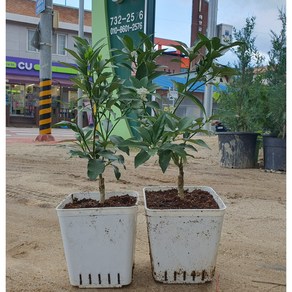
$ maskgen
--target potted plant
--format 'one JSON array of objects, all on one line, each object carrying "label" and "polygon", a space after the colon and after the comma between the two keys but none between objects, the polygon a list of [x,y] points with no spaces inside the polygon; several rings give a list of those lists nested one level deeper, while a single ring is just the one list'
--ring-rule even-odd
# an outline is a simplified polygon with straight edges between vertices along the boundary
[{"label": "potted plant", "polygon": [[279,35],[272,31],[271,30],[272,36],[272,48],[269,54],[270,59],[265,77],[267,82],[267,100],[266,104],[267,108],[266,113],[266,120],[265,127],[267,134],[263,136],[264,162],[264,168],[267,170],[282,171],[286,171],[286,14],[282,11],[280,11],[279,18],[282,23],[282,28]]},{"label": "potted plant", "polygon": [[258,68],[261,68],[262,58],[255,46],[255,38],[252,36],[255,24],[255,17],[246,18],[246,26],[242,29],[234,32],[236,40],[242,42],[242,45],[233,50],[238,59],[234,69],[238,72],[233,77],[227,86],[227,89],[219,94],[216,98],[218,104],[218,108],[216,114],[222,122],[230,131],[217,133],[218,135],[220,163],[221,167],[236,168],[252,168],[256,166],[258,154],[258,133],[262,128],[261,120],[259,122],[259,116],[264,116],[259,114],[259,108],[263,109],[263,99],[265,99],[265,90],[262,84],[262,80]]},{"label": "potted plant", "polygon": [[[216,76],[224,75],[230,72],[229,68],[221,67],[214,62],[225,50],[239,43],[235,43],[228,46],[221,45],[218,38],[209,39],[202,35],[199,36],[199,41],[190,49],[186,44],[182,43],[174,47],[190,59],[190,64],[187,74],[187,79],[184,84],[175,82],[179,97],[174,106],[173,111],[164,112],[157,101],[151,101],[151,96],[155,88],[147,76],[153,76],[156,67],[154,58],[149,57],[149,52],[155,53],[154,46],[146,35],[140,47],[133,47],[127,38],[123,38],[125,59],[131,59],[134,65],[131,69],[133,73],[129,80],[128,85],[124,94],[124,98],[141,110],[140,115],[139,125],[136,129],[140,136],[140,140],[134,137],[123,142],[124,146],[136,147],[139,151],[134,158],[135,168],[144,163],[152,157],[157,155],[161,170],[165,173],[171,162],[177,167],[178,173],[177,186],[160,187],[144,187],[144,200],[153,276],[155,280],[166,283],[203,283],[212,280],[215,271],[217,250],[218,248],[225,209],[224,203],[212,188],[203,186],[184,186],[184,166],[188,157],[192,157],[197,150],[197,146],[208,147],[202,139],[196,138],[196,134],[207,134],[202,125],[209,120],[201,117],[178,117],[176,112],[183,99],[188,97],[195,102],[205,114],[204,108],[199,100],[193,94],[193,88],[199,85],[198,81],[205,83]],[[200,55],[201,49],[206,49],[206,56],[202,57],[199,63],[194,64]],[[191,66],[195,66],[195,74],[191,74]],[[144,46],[148,54],[143,51]]]},{"label": "potted plant", "polygon": [[[123,141],[122,137],[113,135],[113,131],[126,113],[118,101],[118,92],[122,86],[122,82],[113,72],[113,58],[103,59],[101,53],[104,46],[101,41],[92,46],[84,39],[76,37],[75,42],[76,51],[67,50],[74,58],[76,65],[65,64],[79,72],[72,80],[83,92],[90,104],[89,109],[92,115],[93,127],[80,128],[75,120],[58,122],[55,127],[65,126],[73,130],[76,134],[76,147],[70,150],[70,155],[88,159],[87,174],[90,180],[99,180],[99,191],[92,193],[81,192],[68,195],[56,208],[59,219],[65,254],[71,284],[75,286],[90,288],[120,287],[131,283],[134,257],[138,193],[129,191],[106,192],[105,186],[104,171],[111,166],[116,179],[120,178],[119,164],[124,167],[124,157],[116,150],[120,150],[128,154],[130,149],[126,146],[120,148],[118,144]],[[114,112],[114,107],[121,110],[121,116],[117,117]]]}]

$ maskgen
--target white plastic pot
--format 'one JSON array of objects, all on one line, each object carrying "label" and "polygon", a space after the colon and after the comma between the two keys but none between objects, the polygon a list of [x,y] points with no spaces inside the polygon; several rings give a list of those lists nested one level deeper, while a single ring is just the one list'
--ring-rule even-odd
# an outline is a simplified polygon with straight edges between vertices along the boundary
[{"label": "white plastic pot", "polygon": [[204,283],[212,280],[214,276],[215,272],[217,254],[226,206],[220,198],[212,188],[203,186],[185,187],[185,189],[201,189],[207,191],[211,194],[218,204],[220,209],[151,209],[147,208],[147,202],[145,194],[146,190],[163,190],[172,188],[174,187],[147,187],[143,189],[148,234],[152,269],[153,276],[156,281],[167,283]]},{"label": "white plastic pot", "polygon": [[136,224],[138,205],[138,192],[113,192],[106,195],[109,197],[116,195],[123,195],[127,194],[137,197],[136,205],[131,207],[114,207],[71,209],[62,209],[66,204],[72,201],[72,196],[79,199],[88,198],[99,200],[99,193],[77,193],[70,195],[56,207],[59,220],[67,265],[71,285],[83,288],[95,288],[118,287],[130,284],[132,280],[132,273],[134,261],[134,256],[136,232]]}]

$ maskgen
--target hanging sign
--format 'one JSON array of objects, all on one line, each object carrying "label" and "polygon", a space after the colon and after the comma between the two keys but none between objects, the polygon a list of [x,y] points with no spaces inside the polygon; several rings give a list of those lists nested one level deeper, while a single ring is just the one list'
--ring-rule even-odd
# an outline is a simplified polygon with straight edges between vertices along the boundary
[{"label": "hanging sign", "polygon": [[45,11],[46,7],[46,5],[45,0],[36,0],[36,15],[40,14],[41,12]]}]

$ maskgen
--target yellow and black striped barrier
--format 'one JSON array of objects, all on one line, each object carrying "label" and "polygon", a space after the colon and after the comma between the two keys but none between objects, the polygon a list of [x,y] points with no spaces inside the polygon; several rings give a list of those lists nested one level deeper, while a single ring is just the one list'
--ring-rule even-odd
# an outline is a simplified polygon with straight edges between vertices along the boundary
[{"label": "yellow and black striped barrier", "polygon": [[37,138],[35,139],[38,141],[54,141],[54,137],[51,134],[51,126],[52,120],[51,116],[52,110],[52,103],[51,90],[52,80],[50,79],[43,79],[40,83],[39,104],[39,134]]}]

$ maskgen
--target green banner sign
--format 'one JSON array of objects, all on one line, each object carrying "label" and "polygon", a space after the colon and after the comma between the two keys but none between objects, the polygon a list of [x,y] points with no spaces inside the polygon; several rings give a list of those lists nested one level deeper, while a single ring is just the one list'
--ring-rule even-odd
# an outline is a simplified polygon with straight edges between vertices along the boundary
[{"label": "green banner sign", "polygon": [[107,5],[108,19],[108,24],[110,36],[112,37],[116,35],[121,35],[125,34],[130,35],[135,35],[135,32],[140,31],[144,31],[145,9],[145,0],[138,1],[134,0],[126,0],[119,4],[112,1],[108,1]]},{"label": "green banner sign", "polygon": [[[122,36],[127,35],[131,37],[135,43],[139,42],[138,32],[145,32],[145,0],[125,0],[120,2],[116,1],[108,0],[107,3],[107,23],[109,36],[110,46],[112,48],[123,49],[122,44],[119,40],[117,36],[124,37]],[[129,77],[130,72],[120,68],[115,71],[121,78],[125,79]]]},{"label": "green banner sign", "polygon": [[[138,43],[139,39],[138,32],[144,32],[151,35],[154,35],[154,22],[155,0],[100,0],[92,2],[92,24],[93,44],[104,37],[106,39],[108,46],[107,50],[103,52],[104,57],[110,56],[110,50],[114,48],[118,49],[122,49],[122,43],[119,41],[118,36],[123,37],[124,35],[128,35],[133,39],[134,43]],[[123,120],[118,130],[119,134],[124,133],[122,136],[127,137],[133,134],[133,125],[123,124]],[[123,79],[127,79],[131,73],[127,70],[119,68],[115,70],[118,76]]]}]

